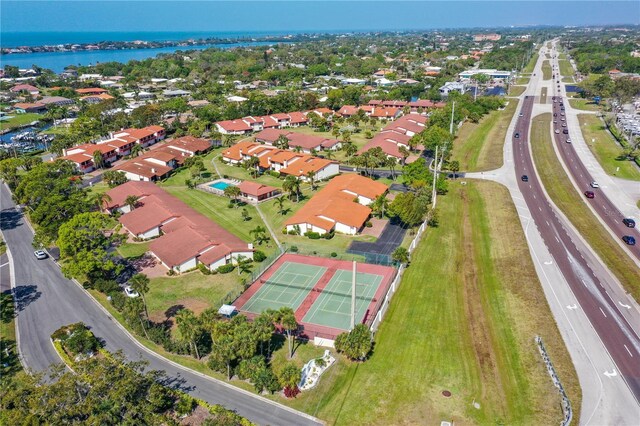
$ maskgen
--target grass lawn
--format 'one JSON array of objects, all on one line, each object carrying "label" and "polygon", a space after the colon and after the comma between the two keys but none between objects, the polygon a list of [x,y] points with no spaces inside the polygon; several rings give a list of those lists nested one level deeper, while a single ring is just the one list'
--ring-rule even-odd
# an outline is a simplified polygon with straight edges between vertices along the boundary
[{"label": "grass lawn", "polygon": [[[222,151],[218,148],[209,152],[202,158],[206,171],[202,173],[200,182],[204,182],[208,180],[212,180],[217,178],[215,171],[215,169],[211,163],[212,159]],[[181,169],[174,173],[168,178],[162,181],[161,185],[166,186],[186,186],[185,181],[192,178],[189,170],[185,169]]]},{"label": "grass lawn", "polygon": [[568,177],[554,151],[549,130],[551,114],[542,114],[534,118],[532,130],[532,149],[536,168],[549,195],[554,202],[564,213],[607,266],[617,277],[628,292],[637,300],[640,296],[640,271],[621,247],[614,241],[609,233],[588,208],[584,204],[584,196],[575,189]]},{"label": "grass lawn", "polygon": [[569,102],[572,108],[581,110],[590,111],[599,111],[600,106],[596,104],[592,100],[588,99],[583,99],[580,98],[576,99],[569,99]]},{"label": "grass lawn", "polygon": [[640,171],[632,161],[618,159],[622,154],[623,150],[607,130],[601,119],[591,114],[579,114],[578,117],[584,138],[587,144],[607,174],[625,179],[640,181]]},{"label": "grass lawn", "polygon": [[120,255],[125,258],[136,258],[141,256],[149,250],[150,241],[145,241],[147,242],[131,243],[126,242],[120,245],[117,249]]},{"label": "grass lawn", "polygon": [[540,101],[541,104],[546,104],[547,102],[547,88],[545,87],[544,86],[541,90]]},{"label": "grass lawn", "polygon": [[[537,334],[542,336],[575,408],[580,408],[580,390],[572,364],[553,321],[548,320],[551,315],[531,261],[516,211],[505,188],[490,182],[470,182],[465,186],[452,184],[448,195],[440,199],[440,227],[428,230],[414,255],[385,319],[376,336],[376,345],[371,359],[361,364],[340,360],[323,378],[318,388],[302,394],[288,404],[337,425],[433,424],[443,420],[454,421],[458,424],[553,424],[562,418],[559,395],[545,369],[532,338]],[[440,393],[445,389],[452,392],[452,398],[443,398]],[[480,403],[480,409],[472,408],[472,401]]]},{"label": "grass lawn", "polygon": [[552,77],[552,71],[549,60],[544,60],[542,65],[543,79],[546,80],[550,80]]},{"label": "grass lawn", "polygon": [[566,77],[573,77],[574,73],[574,72],[573,68],[568,60],[559,60],[559,68],[561,76]]},{"label": "grass lawn", "polygon": [[503,146],[508,126],[517,108],[518,99],[512,99],[503,111],[493,111],[482,119],[478,124],[466,122],[460,130],[454,143],[452,158],[459,161],[461,170],[470,171],[482,171],[495,169],[501,167],[503,163]]},{"label": "grass lawn", "polygon": [[510,86],[508,96],[512,97],[516,97],[521,95],[526,89],[526,87],[524,86]]},{"label": "grass lawn", "polygon": [[150,289],[146,296],[150,317],[155,320],[164,319],[166,310],[182,305],[189,308],[198,313],[209,307],[219,308],[223,297],[232,291],[239,292],[242,288],[236,271],[227,274],[205,275],[198,270],[177,276],[152,278],[149,285]]},{"label": "grass lawn", "polygon": [[523,70],[523,73],[532,73],[534,69],[539,57],[539,53],[535,53],[531,58],[529,62],[525,67]]},{"label": "grass lawn", "polygon": [[520,85],[526,85],[529,83],[530,79],[530,77],[520,77],[516,80],[515,84]]},{"label": "grass lawn", "polygon": [[11,129],[27,125],[32,122],[42,120],[45,115],[34,113],[15,114],[11,113],[9,119],[0,121],[0,130]]}]

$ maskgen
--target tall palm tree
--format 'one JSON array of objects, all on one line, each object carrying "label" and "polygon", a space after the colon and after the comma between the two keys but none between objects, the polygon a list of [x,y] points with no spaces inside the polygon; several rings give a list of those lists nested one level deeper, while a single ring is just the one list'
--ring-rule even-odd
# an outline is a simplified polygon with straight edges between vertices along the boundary
[{"label": "tall palm tree", "polygon": [[315,180],[316,173],[315,172],[311,170],[312,171],[307,172],[306,176],[310,183],[312,190],[314,190],[316,189]]},{"label": "tall palm tree", "polygon": [[134,291],[136,291],[141,296],[144,306],[145,315],[148,321],[149,318],[148,313],[145,295],[149,290],[149,284],[150,280],[145,274],[137,273],[128,281]]},{"label": "tall palm tree", "polygon": [[200,359],[199,352],[197,346],[196,339],[200,330],[199,320],[191,310],[187,309],[182,309],[176,314],[175,318],[178,329],[183,339],[189,342],[190,346],[194,351],[197,359]]},{"label": "tall palm tree", "polygon": [[290,193],[290,197],[296,194],[296,202],[299,202],[300,188],[300,178],[290,175],[285,178],[283,185],[284,190]]},{"label": "tall palm tree", "polygon": [[224,190],[224,195],[228,197],[233,199],[236,209],[238,206],[238,198],[241,194],[240,190],[237,186],[233,185],[228,185]]},{"label": "tall palm tree", "polygon": [[130,154],[130,156],[135,158],[136,157],[140,155],[144,150],[144,149],[141,144],[136,143],[131,149]]},{"label": "tall palm tree", "polygon": [[131,209],[129,210],[134,210],[137,205],[139,198],[139,197],[134,195],[130,195],[125,198],[124,203],[126,205]]},{"label": "tall palm tree", "polygon": [[101,151],[97,150],[93,152],[93,161],[96,168],[103,168],[105,165],[105,161]]},{"label": "tall palm tree", "polygon": [[280,135],[276,140],[274,143],[274,147],[281,149],[288,149],[289,147],[289,139],[284,135]]},{"label": "tall palm tree", "polygon": [[275,199],[274,202],[278,207],[278,213],[282,215],[283,213],[284,215],[284,209],[283,207],[286,200],[284,197],[279,197]]},{"label": "tall palm tree", "polygon": [[244,166],[249,170],[251,175],[253,178],[257,178],[259,171],[260,160],[258,157],[254,157],[252,156],[244,162]]},{"label": "tall palm tree", "polygon": [[108,203],[112,201],[112,198],[106,193],[96,193],[94,196],[94,201],[96,204],[99,210],[102,211],[108,204]]},{"label": "tall palm tree", "polygon": [[261,226],[257,226],[248,233],[253,236],[254,236],[254,241],[260,245],[267,239],[266,233],[267,231],[265,227]]}]

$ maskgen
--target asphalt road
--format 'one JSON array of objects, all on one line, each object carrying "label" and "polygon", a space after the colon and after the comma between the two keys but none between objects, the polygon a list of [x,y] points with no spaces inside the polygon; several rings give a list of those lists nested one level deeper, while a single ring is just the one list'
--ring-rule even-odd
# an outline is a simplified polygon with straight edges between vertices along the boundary
[{"label": "asphalt road", "polygon": [[[549,250],[590,322],[602,341],[621,374],[637,401],[640,401],[640,338],[621,313],[620,309],[605,290],[592,268],[570,237],[549,202],[536,174],[528,142],[528,137],[534,101],[532,96],[523,99],[522,116],[518,118],[514,132],[520,132],[520,139],[512,138],[514,164],[518,179],[518,185],[546,246]],[[519,178],[523,175],[527,175],[529,179],[526,183]]]},{"label": "asphalt road", "polygon": [[143,359],[149,362],[149,368],[165,371],[169,379],[166,384],[182,389],[203,400],[235,410],[241,415],[258,424],[281,425],[318,425],[319,421],[311,417],[227,384],[201,375],[181,367],[139,346],[101,307],[96,304],[84,290],[62,275],[58,266],[49,259],[39,261],[34,257],[32,245],[33,233],[12,201],[10,193],[5,185],[0,185],[0,225],[13,261],[14,294],[16,299],[17,325],[20,337],[19,348],[23,360],[30,370],[44,371],[51,365],[61,362],[50,341],[50,336],[59,326],[81,321],[90,327],[96,336],[106,341],[106,348],[111,351],[121,350],[131,360]]}]

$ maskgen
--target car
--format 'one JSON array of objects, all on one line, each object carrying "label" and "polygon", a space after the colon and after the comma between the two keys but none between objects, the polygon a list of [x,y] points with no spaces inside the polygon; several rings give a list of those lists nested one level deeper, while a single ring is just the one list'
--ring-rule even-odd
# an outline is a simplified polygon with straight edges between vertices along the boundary
[{"label": "car", "polygon": [[514,138],[520,138],[520,136],[519,132],[517,132],[514,134]]},{"label": "car", "polygon": [[553,123],[556,124],[559,122],[556,120],[554,120]]},{"label": "car", "polygon": [[566,122],[562,122],[562,127],[567,127],[567,126]]},{"label": "car", "polygon": [[521,178],[522,181],[524,182],[528,182],[528,176],[526,175],[522,175]]},{"label": "car", "polygon": [[636,241],[634,237],[632,236],[626,235],[622,237],[622,240],[628,245],[635,245],[636,243]]},{"label": "car", "polygon": [[519,114],[520,117],[523,117],[523,113],[521,111]]},{"label": "car", "polygon": [[558,117],[556,116],[559,114],[555,113],[553,115],[554,117]]},{"label": "car", "polygon": [[565,118],[566,117],[561,117],[560,120],[564,122],[565,120],[566,122]]},{"label": "car", "polygon": [[559,134],[560,133],[559,129],[555,129],[555,134]]},{"label": "car", "polygon": [[533,76],[536,76],[536,73],[533,73]]},{"label": "car", "polygon": [[591,199],[595,198],[595,193],[592,191],[585,191],[584,193],[587,198]]},{"label": "car", "polygon": [[567,130],[566,128],[562,130],[563,134],[568,134],[568,132],[569,134],[568,129]]},{"label": "car", "polygon": [[565,142],[571,144],[572,142],[573,141],[569,138],[567,138]]},{"label": "car", "polygon": [[42,260],[48,258],[48,254],[45,251],[41,250],[37,250],[33,252],[35,256],[38,260]]},{"label": "car", "polygon": [[124,291],[127,297],[132,298],[134,298],[139,297],[139,293],[134,290],[133,289],[131,286],[125,286],[124,289]]},{"label": "car", "polygon": [[624,225],[630,228],[634,228],[635,226],[635,222],[633,219],[629,218],[624,218],[622,221]]},{"label": "car", "polygon": [[595,181],[592,181],[590,184],[591,187],[594,188],[599,188],[599,184]]},{"label": "car", "polygon": [[561,112],[560,115],[563,116],[566,114],[563,112]]}]

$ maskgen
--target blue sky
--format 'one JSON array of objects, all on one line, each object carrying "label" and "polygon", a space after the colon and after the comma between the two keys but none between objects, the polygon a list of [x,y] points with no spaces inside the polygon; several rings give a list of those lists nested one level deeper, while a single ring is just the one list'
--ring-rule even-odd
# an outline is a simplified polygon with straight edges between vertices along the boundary
[{"label": "blue sky", "polygon": [[576,1],[572,2],[518,1],[329,1],[235,1],[83,1],[14,1],[0,0],[2,32],[29,31],[211,31],[376,30],[539,25],[566,25],[640,23],[640,1]]}]

